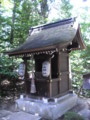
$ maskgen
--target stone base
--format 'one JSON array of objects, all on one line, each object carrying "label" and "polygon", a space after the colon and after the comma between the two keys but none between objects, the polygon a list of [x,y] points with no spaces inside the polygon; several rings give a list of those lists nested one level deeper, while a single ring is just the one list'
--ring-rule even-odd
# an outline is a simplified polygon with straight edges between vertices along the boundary
[{"label": "stone base", "polygon": [[54,120],[60,117],[66,112],[77,104],[77,95],[73,93],[69,93],[71,94],[68,94],[64,96],[59,98],[55,98],[54,102],[48,102],[46,98],[44,98],[41,100],[34,100],[29,98],[25,98],[16,100],[17,106],[19,109],[24,111],[35,115],[40,116],[43,118],[49,119],[50,120]]},{"label": "stone base", "polygon": [[9,119],[1,119],[4,120],[39,120],[42,119],[38,116],[35,116],[31,114],[26,113],[22,111],[21,112],[17,112],[12,114]]}]

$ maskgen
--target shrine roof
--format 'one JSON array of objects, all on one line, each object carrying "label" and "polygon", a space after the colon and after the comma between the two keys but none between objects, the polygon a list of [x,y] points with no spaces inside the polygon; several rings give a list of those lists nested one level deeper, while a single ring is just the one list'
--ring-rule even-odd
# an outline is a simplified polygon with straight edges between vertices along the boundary
[{"label": "shrine roof", "polygon": [[[10,56],[24,54],[38,52],[38,51],[51,50],[58,48],[56,47],[62,48],[69,45],[74,39],[77,39],[73,42],[77,42],[80,47],[79,49],[83,49],[85,46],[82,39],[80,29],[79,24],[77,24],[76,18],[69,18],[71,19],[67,19],[59,21],[52,23],[47,24],[34,27],[31,27],[29,31],[29,35],[24,43],[16,48],[12,50],[7,52],[9,55]],[[77,46],[76,49],[78,49]]]}]

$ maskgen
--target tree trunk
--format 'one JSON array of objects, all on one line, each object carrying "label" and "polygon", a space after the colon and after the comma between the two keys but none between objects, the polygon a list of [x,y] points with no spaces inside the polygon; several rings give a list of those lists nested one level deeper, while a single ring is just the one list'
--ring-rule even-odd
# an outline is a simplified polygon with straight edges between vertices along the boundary
[{"label": "tree trunk", "polygon": [[10,43],[13,44],[14,34],[14,28],[15,18],[16,6],[16,0],[14,0],[14,4],[12,17],[12,23],[11,30],[10,39]]},{"label": "tree trunk", "polygon": [[41,15],[42,15],[44,19],[48,17],[48,5],[47,0],[42,0],[40,4],[41,10]]}]

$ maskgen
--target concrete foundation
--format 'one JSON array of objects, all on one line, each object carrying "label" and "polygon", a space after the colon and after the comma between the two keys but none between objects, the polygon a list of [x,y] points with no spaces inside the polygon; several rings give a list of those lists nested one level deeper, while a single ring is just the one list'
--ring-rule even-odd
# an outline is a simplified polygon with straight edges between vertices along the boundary
[{"label": "concrete foundation", "polygon": [[71,94],[68,94],[64,96],[59,98],[55,98],[54,101],[50,102],[52,101],[48,102],[48,99],[44,98],[41,100],[37,99],[37,100],[29,98],[23,98],[16,100],[17,107],[21,110],[22,110],[29,113],[39,116],[42,116],[40,117],[45,118],[51,120],[55,120],[60,117],[67,111],[73,107],[77,104],[77,95],[73,93],[69,93]]}]

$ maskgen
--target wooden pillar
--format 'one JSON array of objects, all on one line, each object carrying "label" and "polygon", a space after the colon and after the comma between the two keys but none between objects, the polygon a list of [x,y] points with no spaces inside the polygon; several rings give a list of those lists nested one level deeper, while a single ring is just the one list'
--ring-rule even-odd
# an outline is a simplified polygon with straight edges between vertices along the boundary
[{"label": "wooden pillar", "polygon": [[57,65],[58,63],[57,67],[58,65],[58,80],[59,78],[58,85],[58,95],[60,92],[60,82],[61,78],[60,71],[60,50],[58,48],[58,60]]},{"label": "wooden pillar", "polygon": [[49,82],[49,97],[52,97],[52,78],[51,74],[52,76],[51,69],[51,58],[49,58],[50,65],[50,69]]},{"label": "wooden pillar", "polygon": [[25,82],[25,89],[24,87],[25,91],[25,94],[27,94],[27,60],[28,59],[24,58],[25,70],[24,80]]},{"label": "wooden pillar", "polygon": [[71,66],[69,56],[68,59],[68,65],[69,77],[68,75],[69,79],[69,90],[72,90],[72,84],[71,71]]},{"label": "wooden pillar", "polygon": [[58,65],[58,77],[60,80],[60,50],[58,53],[58,60],[57,65],[58,63],[57,67]]}]

